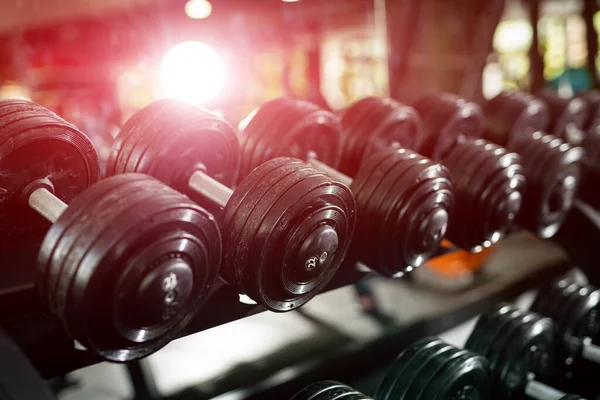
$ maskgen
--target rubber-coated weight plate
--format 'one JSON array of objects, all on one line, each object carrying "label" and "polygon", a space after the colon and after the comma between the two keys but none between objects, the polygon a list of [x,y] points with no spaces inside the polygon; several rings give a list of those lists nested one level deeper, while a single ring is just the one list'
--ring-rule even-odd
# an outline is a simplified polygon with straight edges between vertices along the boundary
[{"label": "rubber-coated weight plate", "polygon": [[240,173],[240,181],[254,168],[270,159],[278,157],[291,157],[306,159],[310,153],[314,152],[319,160],[334,168],[339,165],[341,154],[341,126],[336,115],[332,113],[321,109],[312,103],[283,98],[272,100],[258,109],[248,122],[241,134],[242,140],[246,143],[243,147],[242,161],[243,169]]},{"label": "rubber-coated weight plate", "polygon": [[409,387],[417,376],[420,370],[431,357],[446,345],[441,340],[434,338],[424,338],[414,343],[402,352],[390,367],[376,391],[374,397],[376,400],[402,400],[407,398],[406,394]]},{"label": "rubber-coated weight plate", "polygon": [[[559,95],[548,89],[543,89],[537,92],[537,96],[545,102],[549,109],[550,121],[548,129],[549,133],[562,138],[569,143],[576,145],[580,145],[585,133],[584,131],[590,109],[584,100],[577,97],[568,99],[559,97]],[[578,132],[571,135],[571,130]]]},{"label": "rubber-coated weight plate", "polygon": [[[458,141],[443,160],[443,164],[448,167],[453,178],[455,198],[455,214],[448,230],[448,238],[459,247],[471,250],[479,250],[496,242],[502,238],[520,211],[523,187],[525,180],[519,156],[514,153],[508,153],[505,149],[481,139],[474,140],[465,139]],[[463,222],[470,221],[469,225]]]},{"label": "rubber-coated weight plate", "polygon": [[159,349],[176,336],[197,312],[218,274],[221,252],[220,232],[212,216],[187,198],[154,179],[140,174],[123,174],[103,180],[78,196],[48,232],[40,250],[37,269],[38,283],[46,288],[46,296],[50,297],[50,311],[60,319],[73,338],[108,360],[124,362],[143,357]]},{"label": "rubber-coated weight plate", "polygon": [[584,287],[572,281],[558,281],[549,292],[547,301],[552,300],[552,305],[545,308],[538,306],[541,302],[536,299],[536,309],[541,309],[540,313],[552,318],[556,324],[557,340],[559,344],[558,353],[562,367],[559,371],[566,382],[575,385],[579,378],[588,377],[591,365],[581,358],[582,342],[583,338],[589,338],[594,342],[598,343],[600,331],[600,290],[590,286]]},{"label": "rubber-coated weight plate", "polygon": [[494,308],[484,313],[480,314],[474,328],[466,341],[465,348],[470,350],[487,358],[490,344],[493,339],[493,331],[497,325],[498,321],[501,321],[502,316],[513,311],[510,307],[501,305]]},{"label": "rubber-coated weight plate", "polygon": [[427,361],[424,365],[420,367],[420,371],[414,381],[411,383],[406,392],[406,399],[421,399],[422,393],[434,379],[443,379],[444,376],[437,375],[441,366],[445,361],[454,359],[457,355],[457,349],[450,345],[447,344],[441,348],[437,350],[435,355]]},{"label": "rubber-coated weight plate", "polygon": [[296,394],[291,400],[370,400],[371,398],[341,383],[333,381],[322,381],[310,385]]},{"label": "rubber-coated weight plate", "polygon": [[552,312],[556,306],[556,302],[560,299],[560,292],[564,288],[573,283],[574,283],[573,277],[569,276],[554,282],[548,287],[541,288],[538,292],[530,308],[530,310],[538,314],[552,317]]},{"label": "rubber-coated weight plate", "polygon": [[422,137],[422,121],[414,109],[389,98],[367,97],[355,103],[344,112],[341,121],[344,137],[344,148],[340,165],[340,171],[349,176],[355,176],[362,162],[376,152],[389,147],[399,147],[418,151],[421,145]]},{"label": "rubber-coated weight plate", "polygon": [[391,366],[374,395],[375,400],[439,400],[452,398],[471,399],[491,399],[491,377],[488,364],[484,358],[466,350],[461,350],[434,338],[425,338],[414,343],[405,350]]},{"label": "rubber-coated weight plate", "polygon": [[431,367],[434,364],[441,358],[447,357],[452,348],[452,347],[443,342],[440,341],[440,343],[430,348],[423,356],[420,360],[420,364],[415,364],[411,371],[412,380],[407,377],[399,377],[397,384],[394,388],[394,398],[405,400],[412,399],[418,399],[420,394],[432,372],[427,369],[436,369]]},{"label": "rubber-coated weight plate", "polygon": [[294,116],[298,114],[298,106],[295,100],[288,98],[280,98],[269,101],[257,109],[246,118],[246,125],[240,132],[240,137],[244,142],[242,149],[242,166],[239,178],[241,180],[247,176],[250,171],[270,159],[276,157],[276,152],[274,145],[279,139],[283,132],[288,131],[293,123]]},{"label": "rubber-coated weight plate", "polygon": [[191,194],[188,184],[189,176],[201,167],[209,175],[227,186],[234,185],[239,167],[239,145],[232,127],[220,117],[204,109],[186,104],[175,100],[166,99],[155,102],[133,115],[125,124],[116,139],[107,164],[107,175],[131,172],[145,173],[152,176],[184,193]]},{"label": "rubber-coated weight plate", "polygon": [[482,357],[468,351],[455,349],[455,355],[439,362],[439,366],[434,377],[424,389],[424,391],[420,399],[427,400],[463,399],[484,400],[492,399],[492,387],[491,374],[489,368],[489,363]]},{"label": "rubber-coated weight plate", "polygon": [[508,344],[507,339],[513,331],[518,328],[521,323],[524,316],[524,311],[513,308],[508,314],[499,315],[495,322],[490,325],[490,341],[485,356],[490,363],[491,368],[494,372],[498,372],[498,363],[502,355],[503,350]]},{"label": "rubber-coated weight plate", "polygon": [[238,186],[226,206],[220,222],[223,228],[225,253],[224,260],[224,276],[240,291],[272,311],[288,311],[300,306],[316,295],[333,276],[348,249],[354,228],[356,214],[354,198],[347,187],[332,180],[299,160],[289,159],[274,159],[253,170]]},{"label": "rubber-coated weight plate", "polygon": [[48,223],[34,211],[30,209],[22,191],[27,184],[37,180],[46,178],[52,182],[55,195],[67,204],[82,191],[99,180],[100,176],[98,157],[90,140],[76,128],[41,106],[21,100],[2,100],[0,104],[0,243],[10,246],[17,241],[26,241],[33,237],[41,237],[48,227]]},{"label": "rubber-coated weight plate", "polygon": [[531,312],[525,312],[521,314],[513,314],[507,325],[508,329],[504,329],[504,337],[498,334],[497,339],[505,345],[495,347],[493,356],[492,369],[498,384],[496,391],[500,398],[509,399],[524,391],[527,382],[531,376],[538,380],[543,381],[551,376],[554,365],[554,338],[552,321]]},{"label": "rubber-coated weight plate", "polygon": [[399,381],[407,371],[414,367],[418,368],[419,365],[420,355],[428,352],[432,348],[440,345],[441,341],[435,338],[425,338],[415,342],[402,351],[390,366],[378,387],[373,397],[378,400],[394,400],[398,398],[394,396],[396,392],[395,388]]},{"label": "rubber-coated weight plate", "polygon": [[418,267],[435,252],[445,233],[454,204],[449,172],[444,167],[408,150],[397,150],[389,148],[379,151],[367,160],[352,183],[351,188],[357,200],[358,214],[358,226],[354,252],[362,262],[384,275],[391,276],[410,268]]},{"label": "rubber-coated weight plate", "polygon": [[528,137],[533,133],[539,131],[545,131],[550,121],[549,111],[546,105],[540,100],[528,94],[522,92],[508,91],[503,91],[485,104],[484,109],[485,119],[484,138],[514,151],[516,146],[522,138]]},{"label": "rubber-coated weight plate", "polygon": [[419,152],[437,161],[441,160],[454,145],[458,137],[467,137],[478,138],[482,136],[483,124],[483,114],[481,109],[477,104],[469,102],[457,96],[447,93],[427,95],[416,102],[414,106],[421,116],[424,122],[423,127],[424,140]]},{"label": "rubber-coated weight plate", "polygon": [[548,135],[544,136],[541,132],[536,132],[529,136],[524,136],[514,149],[522,155],[525,176],[527,180],[524,196],[523,211],[520,215],[518,223],[525,228],[530,229],[540,237],[547,238],[552,236],[558,231],[572,206],[579,184],[584,153],[582,148],[570,146],[562,140]]}]

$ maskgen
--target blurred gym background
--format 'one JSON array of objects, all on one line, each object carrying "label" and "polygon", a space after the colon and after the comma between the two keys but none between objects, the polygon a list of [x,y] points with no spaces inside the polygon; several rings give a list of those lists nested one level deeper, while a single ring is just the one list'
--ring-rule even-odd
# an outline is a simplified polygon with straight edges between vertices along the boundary
[{"label": "blurred gym background", "polygon": [[122,122],[137,109],[160,97],[174,97],[218,111],[234,124],[266,100],[284,95],[301,98],[336,109],[369,95],[388,95],[409,102],[432,90],[453,92],[474,100],[492,97],[506,87],[535,90],[548,84],[566,95],[593,87],[596,69],[597,27],[600,21],[595,0],[496,0],[490,1],[468,0],[251,0],[5,0],[0,3],[0,98],[17,97],[30,98],[78,125],[103,150]]}]

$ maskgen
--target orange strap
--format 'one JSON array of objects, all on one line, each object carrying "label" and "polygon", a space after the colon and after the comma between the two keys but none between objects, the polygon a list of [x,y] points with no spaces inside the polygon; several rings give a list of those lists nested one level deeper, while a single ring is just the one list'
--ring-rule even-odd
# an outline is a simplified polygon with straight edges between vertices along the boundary
[{"label": "orange strap", "polygon": [[[478,253],[473,253],[463,250],[456,250],[446,254],[430,259],[425,265],[425,267],[435,269],[439,274],[450,277],[460,275],[466,270],[474,272],[481,268],[482,264],[492,252],[495,246],[485,249]],[[442,245],[447,248],[452,247],[451,243],[444,240]]]}]

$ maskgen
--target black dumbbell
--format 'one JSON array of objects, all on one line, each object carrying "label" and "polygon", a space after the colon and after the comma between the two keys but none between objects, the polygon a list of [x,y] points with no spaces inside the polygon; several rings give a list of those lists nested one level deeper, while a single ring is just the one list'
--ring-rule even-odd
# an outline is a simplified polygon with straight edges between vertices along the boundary
[{"label": "black dumbbell", "polygon": [[340,120],[343,136],[342,144],[343,148],[341,155],[339,170],[344,174],[353,177],[359,171],[363,161],[378,150],[391,147],[417,151],[423,146],[423,124],[421,118],[413,107],[407,106],[389,98],[381,98],[372,96],[361,99],[342,111]]},{"label": "black dumbbell", "polygon": [[344,384],[334,381],[320,381],[312,384],[303,389],[295,395],[291,400],[373,400],[369,397]]},{"label": "black dumbbell", "polygon": [[509,149],[521,154],[526,182],[523,203],[523,209],[518,219],[518,224],[544,238],[553,237],[562,225],[567,214],[572,207],[581,177],[581,170],[584,153],[582,148],[572,146],[556,136],[543,134],[550,118],[548,108],[542,101],[528,94],[517,92],[503,92],[485,104],[486,127],[485,136],[491,140],[501,144],[506,144]]},{"label": "black dumbbell", "polygon": [[72,338],[88,349],[109,360],[124,361],[140,358],[157,350],[174,338],[195,314],[217,276],[221,254],[220,232],[212,216],[180,194],[149,177],[137,174],[124,175],[94,183],[98,176],[98,165],[95,153],[88,138],[75,128],[40,106],[22,101],[0,102],[0,168],[7,173],[0,174],[0,186],[6,195],[1,214],[5,222],[17,222],[17,216],[22,215],[23,232],[27,232],[28,225],[48,228],[48,224],[37,221],[27,211],[35,210],[53,224],[45,236],[38,254],[36,282],[42,303],[49,313],[58,319]]},{"label": "black dumbbell", "polygon": [[563,363],[560,372],[566,382],[576,381],[579,375],[583,375],[585,379],[593,379],[587,369],[584,360],[600,365],[600,347],[592,343],[600,339],[600,290],[592,286],[583,286],[571,279],[563,279],[554,283],[552,287],[547,290],[541,290],[532,305],[531,310],[542,315],[552,318],[555,325],[560,359]]},{"label": "black dumbbell", "polygon": [[432,400],[455,399],[478,399],[483,400],[492,398],[492,387],[491,376],[488,363],[483,357],[467,350],[461,350],[438,339],[432,338],[425,338],[414,343],[404,350],[390,367],[377,389],[374,396],[374,400]]},{"label": "black dumbbell", "polygon": [[424,134],[423,144],[418,150],[423,154],[437,160],[442,160],[455,145],[456,139],[460,137],[481,138],[483,126],[483,117],[481,108],[476,104],[449,93],[432,93],[421,98],[413,105],[424,121],[423,136]]},{"label": "black dumbbell", "polygon": [[484,129],[483,136],[488,140],[510,149],[514,149],[516,144],[522,139],[530,136],[533,132],[542,131],[546,131],[550,122],[550,117],[548,108],[543,101],[531,95],[524,92],[510,91],[503,91],[485,103],[483,108],[485,117]]},{"label": "black dumbbell", "polygon": [[545,102],[548,108],[550,117],[547,131],[553,135],[561,138],[573,145],[577,146],[581,145],[585,137],[585,128],[588,121],[590,110],[588,105],[584,99],[578,97],[568,98],[563,98],[551,90],[546,88],[539,91],[535,95]]},{"label": "black dumbbell", "polygon": [[488,247],[504,237],[517,217],[521,208],[525,179],[520,157],[504,148],[479,138],[482,134],[483,117],[480,106],[450,94],[431,94],[415,103],[415,108],[423,118],[425,142],[429,144],[419,151],[449,168],[455,187],[456,204],[454,218],[455,223],[449,226],[448,238],[458,246],[475,251]]},{"label": "black dumbbell", "polygon": [[348,249],[355,223],[355,201],[349,189],[344,185],[334,181],[299,160],[279,157],[257,167],[233,190],[226,186],[234,184],[239,163],[239,145],[232,127],[221,118],[203,109],[172,100],[161,100],[150,105],[133,115],[126,123],[117,137],[108,162],[107,171],[109,175],[130,172],[146,173],[191,196],[217,212],[221,212],[219,222],[223,238],[224,251],[222,276],[241,293],[272,311],[289,311],[302,305],[316,295],[333,277]]},{"label": "black dumbbell", "polygon": [[41,106],[22,100],[2,100],[0,104],[0,145],[4,151],[0,155],[0,247],[13,246],[15,241],[27,241],[44,235],[48,224],[29,208],[27,199],[23,197],[24,187],[33,182],[47,182],[53,185],[56,196],[63,201],[68,203],[82,191],[100,179],[100,174],[97,155],[90,140],[73,126]]},{"label": "black dumbbell", "polygon": [[446,231],[453,204],[452,187],[448,171],[441,166],[409,150],[390,147],[391,142],[395,142],[398,137],[384,134],[372,140],[373,152],[369,153],[362,166],[353,179],[333,168],[337,162],[341,139],[341,128],[335,115],[307,102],[282,98],[266,103],[245,120],[241,134],[243,169],[248,170],[271,157],[290,155],[304,158],[317,169],[348,185],[357,200],[357,227],[351,257],[365,264],[370,268],[386,276],[396,276],[419,266],[436,251]]},{"label": "black dumbbell", "polygon": [[555,344],[552,321],[548,318],[529,311],[520,310],[510,305],[501,305],[481,315],[467,341],[465,348],[486,357],[489,361],[494,379],[495,399],[531,398],[541,400],[548,400],[569,399],[566,394],[542,382],[551,378],[554,374],[555,352]]},{"label": "black dumbbell", "polygon": [[587,117],[586,121],[584,125],[584,129],[587,135],[596,134],[600,134],[600,91],[596,90],[592,90],[576,94],[578,97],[584,100],[587,105],[588,109]]},{"label": "black dumbbell", "polygon": [[583,161],[584,167],[584,174],[580,191],[579,196],[586,201],[596,209],[600,208],[600,193],[597,189],[600,178],[600,91],[593,90],[579,94],[577,96],[585,101],[589,109],[588,118],[584,129],[585,133],[585,137],[581,145],[585,150],[585,156]]}]

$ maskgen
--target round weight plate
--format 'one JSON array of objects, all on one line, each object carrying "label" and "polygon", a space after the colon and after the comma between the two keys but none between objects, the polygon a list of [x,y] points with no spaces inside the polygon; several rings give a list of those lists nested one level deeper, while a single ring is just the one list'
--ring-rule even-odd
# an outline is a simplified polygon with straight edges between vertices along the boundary
[{"label": "round weight plate", "polygon": [[563,366],[560,372],[568,381],[574,382],[577,378],[586,377],[591,374],[587,370],[591,366],[581,359],[582,342],[584,338],[589,338],[593,341],[598,342],[600,330],[600,320],[598,315],[600,308],[600,291],[590,286],[583,287],[575,283],[562,290],[561,303],[565,305],[561,307],[556,319],[558,339],[562,342],[558,353]]},{"label": "round weight plate", "polygon": [[431,351],[427,360],[415,368],[416,374],[413,379],[402,393],[397,392],[397,398],[408,399],[420,399],[420,395],[427,386],[430,380],[439,367],[441,360],[445,360],[453,354],[454,347],[442,342],[435,350]]},{"label": "round weight plate", "polygon": [[397,150],[389,148],[377,153],[367,161],[352,183],[351,188],[357,200],[358,214],[356,245],[355,252],[362,261],[373,269],[387,276],[392,276],[407,269],[420,266],[437,248],[444,235],[453,206],[452,188],[447,170],[439,165],[412,152],[404,149]]},{"label": "round weight plate", "polygon": [[600,340],[600,289],[589,286],[581,289],[579,293],[581,297],[573,311],[573,315],[565,329],[565,333],[572,337],[579,338],[591,338],[597,345]]},{"label": "round weight plate", "polygon": [[[370,133],[368,129],[379,123],[373,116],[388,107],[381,107],[382,100],[377,97],[371,96],[363,99],[351,106],[344,112],[342,117],[343,121],[344,144],[342,154],[342,162],[340,165],[340,170],[350,175],[351,170],[346,170],[349,167],[356,171],[360,165],[361,159],[359,154],[363,152],[369,141]],[[356,165],[347,164],[354,159]],[[352,158],[345,157],[352,154]]]},{"label": "round weight plate", "polygon": [[[390,191],[399,186],[400,195],[408,195],[412,189],[419,172],[419,162],[414,155],[401,154],[399,159],[408,161],[402,164],[398,164],[393,155],[383,161],[372,173],[370,179],[357,193],[362,205],[362,213],[366,222],[368,223],[365,227],[368,232],[373,232],[380,228],[380,223],[375,223],[376,216],[381,213],[386,200],[393,201],[394,199],[388,197]],[[382,212],[387,213],[386,208]],[[415,161],[410,163],[409,159]]]},{"label": "round weight plate", "polygon": [[244,168],[239,177],[240,180],[244,179],[254,168],[275,157],[276,157],[276,151],[273,145],[278,140],[281,133],[290,129],[290,124],[294,124],[294,120],[298,113],[298,105],[295,100],[288,98],[279,98],[268,102],[256,110],[247,126],[241,133],[242,137],[246,138],[248,145],[243,149],[249,151],[242,154]]},{"label": "round weight plate", "polygon": [[123,362],[141,358],[161,348],[176,336],[197,312],[218,274],[221,251],[220,232],[212,216],[184,196],[148,176],[137,174],[124,174],[103,180],[77,197],[48,232],[39,253],[37,270],[38,284],[43,287],[50,298],[50,311],[60,319],[72,337],[107,360]]},{"label": "round weight plate", "polygon": [[481,314],[480,315],[473,330],[467,339],[465,346],[465,348],[470,350],[485,357],[488,353],[490,343],[493,338],[493,329],[498,326],[496,325],[499,320],[500,322],[505,314],[512,312],[512,308],[505,305],[501,305]]},{"label": "round weight plate", "polygon": [[507,314],[498,315],[496,320],[490,324],[489,341],[486,353],[484,355],[490,363],[491,368],[497,378],[499,377],[498,373],[499,363],[504,348],[510,343],[506,341],[512,331],[518,328],[522,322],[522,318],[524,315],[524,311],[508,306],[512,309]]},{"label": "round weight plate", "polygon": [[537,380],[543,381],[549,378],[552,374],[554,366],[554,338],[552,321],[548,318],[544,318],[534,313],[529,312],[524,315],[515,319],[519,321],[511,332],[507,332],[507,344],[502,351],[497,363],[495,373],[502,385],[497,390],[501,397],[507,399],[515,398],[516,393],[522,393],[528,380],[532,377]]},{"label": "round weight plate", "polygon": [[341,122],[345,139],[342,160],[340,164],[340,171],[350,176],[355,176],[362,161],[381,149],[392,147],[396,148],[400,147],[415,150],[419,150],[421,143],[422,122],[416,111],[412,108],[388,98],[368,97],[357,102],[345,111]]},{"label": "round weight plate", "polygon": [[424,124],[424,141],[419,152],[437,161],[441,160],[454,145],[458,137],[473,137],[478,138],[482,136],[483,122],[483,114],[481,109],[477,104],[468,102],[452,94],[445,93],[441,94],[431,94],[421,99],[415,104],[415,108],[423,118]]},{"label": "round weight plate", "polygon": [[[274,126],[272,119],[272,115],[277,115],[289,113],[293,109],[287,106],[293,100],[286,98],[277,98],[264,104],[259,108],[254,110],[240,124],[239,131],[239,135],[241,146],[241,162],[239,178],[241,180],[247,176],[255,166],[261,164],[262,157],[260,153],[268,157],[272,155],[268,151],[256,149],[258,147],[263,148],[269,145],[269,139],[270,131]],[[286,118],[281,118],[278,121],[279,125]],[[281,126],[275,129],[282,130]]]},{"label": "round weight plate", "polygon": [[[559,331],[567,325],[571,315],[573,304],[579,300],[579,295],[578,293],[581,288],[579,284],[575,282],[561,290],[560,295],[560,300],[557,301],[557,306],[549,317],[552,318],[556,325],[557,331]],[[565,339],[561,331],[560,338]]]},{"label": "round weight plate", "polygon": [[[234,201],[230,199],[221,216],[220,223],[223,232],[234,232],[228,236],[232,243],[240,243],[243,247],[247,244],[239,242],[244,232],[243,228],[246,223],[264,194],[268,192],[272,187],[276,187],[280,181],[293,173],[306,166],[304,163],[293,163],[284,158],[279,158],[271,161],[261,166],[261,179],[256,181],[245,180],[238,186],[233,195]],[[239,265],[239,267],[231,270],[223,268],[222,273],[226,280],[239,287],[242,285],[242,278],[244,274],[245,265]],[[236,246],[224,255],[227,258],[237,259],[241,246]]]},{"label": "round weight plate", "polygon": [[27,184],[37,180],[47,178],[53,183],[55,196],[68,203],[82,191],[100,179],[100,173],[97,155],[91,142],[83,133],[54,114],[38,105],[20,100],[5,100],[0,102],[0,179],[0,242],[7,246],[16,241],[25,241],[33,237],[41,237],[48,227],[48,223],[34,211],[30,209],[22,191]]},{"label": "round weight plate", "polygon": [[138,172],[148,174],[185,193],[190,193],[188,182],[190,175],[201,165],[208,175],[228,186],[234,185],[239,167],[239,145],[233,129],[226,121],[204,109],[186,104],[175,100],[165,99],[153,103],[132,116],[126,123],[115,140],[107,166],[107,175],[131,172]]},{"label": "round weight plate", "polygon": [[310,385],[296,394],[291,400],[368,400],[371,398],[341,383],[334,381],[322,381]]},{"label": "round weight plate", "polygon": [[595,132],[596,128],[600,125],[600,92],[597,90],[593,90],[589,91],[581,92],[575,96],[584,100],[589,108],[588,117],[586,122],[584,126],[588,134]]},{"label": "round weight plate", "polygon": [[[474,215],[472,210],[469,205],[471,201],[468,194],[468,190],[466,182],[468,177],[473,178],[464,171],[467,168],[478,170],[484,161],[482,157],[484,153],[468,142],[460,142],[448,155],[443,164],[449,169],[453,179],[455,198],[455,207],[453,219],[454,223],[450,224],[448,232],[448,238],[454,242],[457,246],[470,249],[481,244],[482,238],[471,239],[481,228],[482,222],[478,215]],[[456,221],[463,221],[467,218],[476,223],[469,227],[457,225]],[[461,160],[470,159],[469,163]]]},{"label": "round weight plate", "polygon": [[527,187],[525,192],[523,210],[519,217],[519,225],[531,230],[539,236],[545,238],[553,236],[561,226],[574,201],[575,195],[579,185],[582,163],[584,154],[581,148],[570,146],[562,140],[549,135],[544,135],[540,132],[536,132],[529,137],[525,137],[516,145],[516,149],[522,156],[524,171],[527,181]]},{"label": "round weight plate", "polygon": [[484,107],[485,121],[484,137],[493,142],[506,147],[511,150],[515,150],[515,147],[521,139],[528,136],[537,131],[545,131],[549,123],[550,119],[548,108],[542,101],[528,94],[522,92],[506,91],[499,94],[488,102]]},{"label": "round weight plate", "polygon": [[589,107],[583,99],[578,97],[568,99],[559,97],[556,93],[548,89],[542,89],[537,94],[548,106],[550,118],[550,123],[548,129],[549,133],[562,138],[576,145],[580,145],[580,142],[573,142],[569,140],[569,127],[571,126],[578,130],[583,130],[590,111]]},{"label": "round weight plate", "polygon": [[244,146],[243,163],[244,167],[240,175],[240,180],[244,178],[252,169],[270,159],[284,156],[305,159],[313,152],[319,160],[334,168],[338,166],[341,155],[341,126],[336,115],[308,102],[289,99],[276,99],[258,109],[242,132],[243,140],[248,144]]},{"label": "round weight plate", "polygon": [[[476,140],[466,139],[458,142],[455,146],[447,155],[443,162],[449,169],[453,179],[456,202],[454,224],[450,224],[447,238],[460,247],[472,250],[479,250],[496,242],[503,237],[511,223],[516,217],[520,209],[524,180],[519,158],[515,153],[508,153],[505,149],[481,139]],[[456,224],[456,221],[467,221],[471,221],[467,226]]]},{"label": "round weight plate", "polygon": [[354,199],[348,188],[330,179],[299,160],[278,158],[270,161],[257,168],[241,182],[228,202],[221,219],[224,235],[225,256],[224,261],[224,277],[240,291],[272,311],[289,311],[304,304],[320,291],[334,275],[348,249],[354,228],[356,215]]},{"label": "round weight plate", "polygon": [[406,196],[407,200],[405,204],[398,202],[392,208],[388,207],[384,229],[391,233],[385,240],[389,248],[396,247],[395,258],[391,259],[397,264],[401,262],[412,267],[418,267],[433,255],[438,248],[446,233],[452,211],[453,201],[452,189],[449,179],[439,174],[444,171],[436,165],[430,165],[422,171],[418,178],[421,183],[414,191]]},{"label": "round weight plate", "polygon": [[438,360],[438,367],[433,377],[424,388],[422,394],[419,398],[423,400],[467,399],[480,400],[485,400],[492,399],[492,388],[491,375],[488,362],[482,357],[468,351],[455,349],[454,354],[446,359]]},{"label": "round weight plate", "polygon": [[375,393],[374,398],[378,400],[402,400],[407,398],[406,395],[408,388],[417,376],[420,370],[429,359],[446,345],[440,340],[435,338],[424,338],[414,343],[402,352],[390,367],[377,389]]},{"label": "round weight plate", "polygon": [[552,318],[552,313],[556,305],[556,301],[561,298],[560,291],[567,286],[574,283],[572,275],[551,283],[549,287],[540,288],[530,308],[530,310],[538,314],[548,316]]},{"label": "round weight plate", "polygon": [[411,399],[421,399],[424,391],[426,390],[431,383],[445,378],[446,377],[440,374],[440,370],[444,364],[454,361],[462,355],[461,351],[450,345],[447,344],[437,351],[437,354],[421,367],[419,374],[416,378],[410,385],[406,392],[406,398]]},{"label": "round weight plate", "polygon": [[[266,195],[268,201],[275,202],[279,196],[269,197],[271,188],[275,187],[284,188],[279,191],[285,191],[299,179],[310,176],[312,172],[307,164],[300,162],[292,162],[285,158],[278,158],[261,165],[261,179],[255,181],[243,180],[234,193],[234,199],[230,200],[222,215],[220,222],[224,232],[232,232],[228,236],[231,243],[239,243],[239,245],[231,248],[225,255],[226,260],[243,260],[248,249],[249,243],[241,241],[246,233],[245,225],[260,223],[263,219],[257,219],[258,212],[257,208]],[[223,276],[237,287],[243,287],[243,278],[246,273],[245,268],[249,263],[239,263],[237,268],[233,269],[224,268]]]}]

